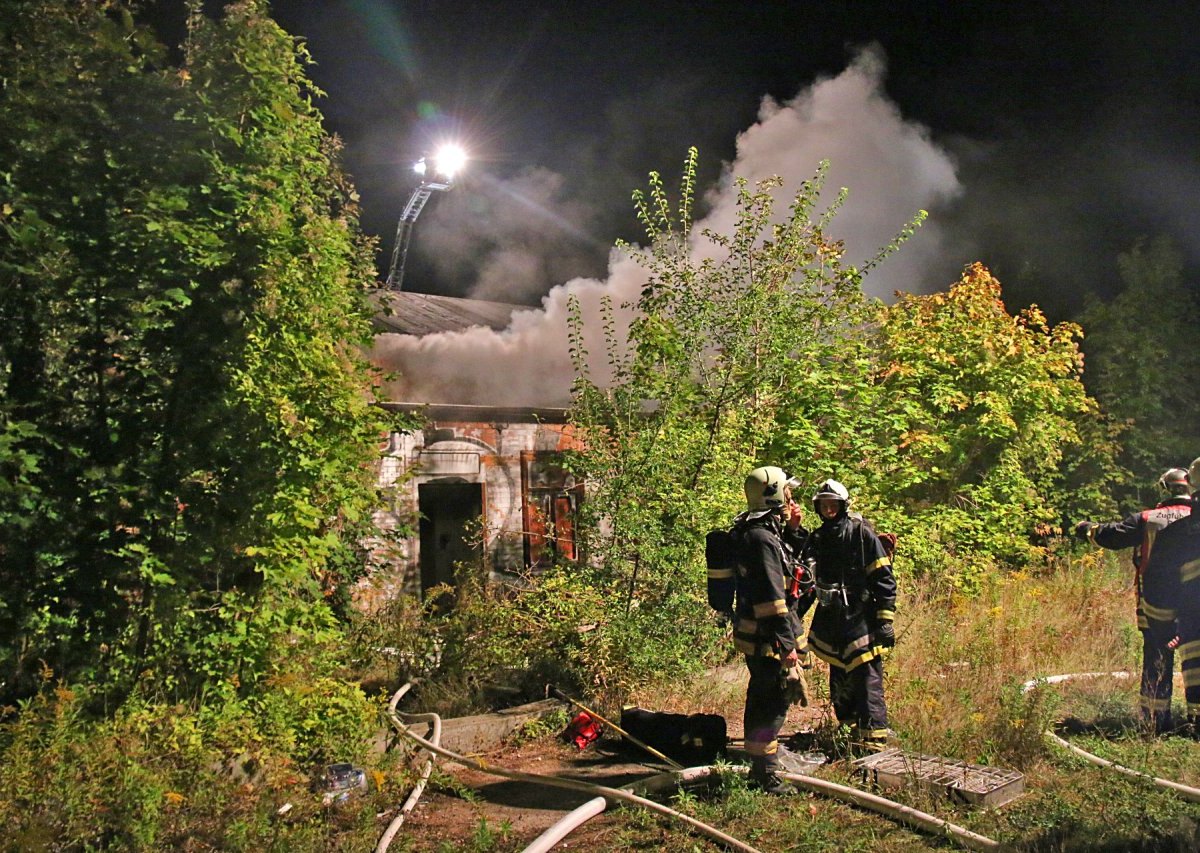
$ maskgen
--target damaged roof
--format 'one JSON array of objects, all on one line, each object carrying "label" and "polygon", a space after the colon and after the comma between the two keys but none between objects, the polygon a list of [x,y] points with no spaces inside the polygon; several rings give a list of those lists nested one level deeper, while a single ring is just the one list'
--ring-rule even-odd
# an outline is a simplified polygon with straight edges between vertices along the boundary
[{"label": "damaged roof", "polygon": [[518,310],[528,310],[521,306],[504,303],[392,290],[380,289],[372,292],[370,299],[376,310],[373,322],[377,332],[395,333],[419,336],[441,332],[460,331],[473,327],[483,326],[499,331],[508,327],[513,313]]}]

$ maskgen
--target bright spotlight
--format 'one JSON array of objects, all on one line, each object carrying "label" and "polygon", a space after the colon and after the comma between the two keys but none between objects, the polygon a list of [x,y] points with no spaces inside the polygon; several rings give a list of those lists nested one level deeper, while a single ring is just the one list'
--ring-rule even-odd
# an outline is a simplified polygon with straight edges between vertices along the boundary
[{"label": "bright spotlight", "polygon": [[447,144],[438,149],[432,158],[432,175],[426,174],[429,168],[424,156],[413,164],[413,170],[420,178],[419,185],[415,187],[399,220],[386,287],[392,290],[400,290],[402,286],[405,261],[412,231],[418,216],[434,191],[449,191],[453,186],[454,177],[462,170],[467,161],[467,155],[459,145]]},{"label": "bright spotlight", "polygon": [[449,144],[441,147],[434,156],[434,163],[437,175],[452,180],[458,172],[464,167],[467,160],[466,152],[459,145]]}]

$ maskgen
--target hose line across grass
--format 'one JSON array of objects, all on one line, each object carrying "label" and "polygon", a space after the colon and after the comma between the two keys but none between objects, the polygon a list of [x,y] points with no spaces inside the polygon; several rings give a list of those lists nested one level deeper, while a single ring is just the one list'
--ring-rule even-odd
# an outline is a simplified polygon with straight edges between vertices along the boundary
[{"label": "hose line across grass", "polygon": [[[697,767],[657,774],[620,789],[558,777],[527,773],[482,764],[440,746],[440,719],[434,714],[403,714],[396,710],[397,703],[412,685],[406,684],[397,691],[388,706],[388,716],[397,731],[431,754],[419,783],[380,841],[375,853],[384,853],[406,815],[419,797],[429,775],[434,754],[487,774],[598,795],[563,817],[525,848],[524,853],[546,853],[579,826],[604,811],[609,801],[623,802],[639,806],[684,823],[726,847],[746,853],[759,853],[757,849],[687,815],[634,793],[638,790],[650,793],[706,778],[716,772],[712,766]],[[782,773],[781,777],[796,785],[864,807],[913,826],[952,839],[972,850],[993,850],[999,848],[998,842],[937,817],[874,794],[802,774]],[[432,723],[434,732],[432,740],[422,738],[410,730],[409,726],[421,722]],[[745,772],[745,768],[734,767],[733,772]]]},{"label": "hose line across grass", "polygon": [[[488,766],[446,749],[439,743],[442,724],[437,714],[402,714],[395,707],[411,685],[406,684],[396,691],[388,705],[388,715],[395,730],[431,754],[416,786],[398,815],[380,839],[375,853],[385,853],[408,811],[415,805],[430,774],[434,754],[485,773],[518,781],[596,794],[595,798],[571,811],[527,846],[523,853],[546,853],[576,829],[605,810],[610,800],[636,805],[682,822],[726,847],[747,853],[758,853],[756,848],[688,815],[634,793],[638,791],[649,793],[703,779],[714,773],[714,767],[693,767],[650,776],[623,788],[612,788],[591,783]],[[927,813],[868,792],[802,774],[785,773],[780,775],[795,785],[858,805],[916,827],[951,839],[970,849],[990,851],[999,847],[998,842]],[[430,723],[433,733],[429,741],[408,728],[419,722]],[[746,768],[732,768],[743,774]]]},{"label": "hose line across grass", "polygon": [[[783,779],[819,794],[832,797],[866,808],[914,827],[955,840],[968,849],[977,850],[995,850],[1000,847],[998,842],[937,817],[874,794],[811,776],[784,772],[779,774]],[[559,841],[584,822],[599,813],[585,810],[585,804],[556,823],[525,849],[522,853],[546,853]],[[627,787],[649,791],[668,788],[705,778],[716,772],[712,765],[656,775]],[[731,767],[731,772],[745,773],[745,767]]]},{"label": "hose line across grass", "polygon": [[[401,824],[420,796],[430,775],[434,755],[439,755],[482,772],[516,780],[591,793],[598,795],[567,814],[525,848],[524,853],[546,853],[586,821],[602,813],[610,801],[630,803],[683,822],[726,847],[748,853],[760,853],[755,848],[689,816],[633,793],[657,791],[706,778],[716,771],[710,766],[689,768],[655,775],[619,789],[578,781],[487,766],[440,747],[440,718],[435,714],[401,714],[395,710],[399,700],[412,686],[406,683],[392,698],[388,708],[389,718],[397,731],[430,753],[419,782],[377,846],[376,853],[384,853]],[[803,774],[781,773],[781,777],[796,785],[864,807],[918,828],[940,834],[973,850],[996,850],[1001,845],[996,841],[934,816],[871,793]],[[1190,802],[1200,802],[1200,789],[1132,769],[1092,754],[1070,743],[1047,729],[1044,736],[1053,743],[1094,764],[1146,781],[1177,794]],[[1131,677],[1129,672],[1088,672],[1055,675],[1032,679],[1021,686],[1024,694],[1040,685],[1057,684],[1067,681],[1105,677],[1123,679]],[[429,741],[413,733],[407,726],[422,722],[431,724],[431,733]],[[733,772],[745,772],[745,768],[735,768]]]},{"label": "hose line across grass", "polygon": [[[1158,787],[1171,791],[1192,802],[1200,802],[1200,789],[1133,769],[1090,753],[1070,743],[1052,731],[1047,729],[1043,734],[1048,740],[1093,764],[1136,778],[1149,781]],[[1022,686],[1022,693],[1026,693],[1040,684],[1056,684],[1071,680],[1107,677],[1125,679],[1131,677],[1129,672],[1091,672],[1062,674],[1030,680]]]}]

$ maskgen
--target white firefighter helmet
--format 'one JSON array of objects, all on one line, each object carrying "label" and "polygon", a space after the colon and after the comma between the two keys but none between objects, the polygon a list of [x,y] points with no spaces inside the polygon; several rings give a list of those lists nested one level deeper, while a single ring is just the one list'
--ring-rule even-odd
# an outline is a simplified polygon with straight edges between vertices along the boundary
[{"label": "white firefighter helmet", "polygon": [[844,510],[848,508],[850,501],[850,494],[844,485],[837,481],[832,479],[827,479],[818,485],[812,498],[814,509],[816,509],[818,501],[822,499],[831,499],[839,501],[843,504],[842,509]]},{"label": "white firefighter helmet", "polygon": [[798,484],[796,480],[789,477],[781,468],[773,466],[764,466],[755,469],[748,474],[744,482],[744,487],[748,510],[752,512],[770,510],[783,507],[786,503],[785,490]]},{"label": "white firefighter helmet", "polygon": [[[1188,496],[1191,492],[1189,480],[1189,472],[1179,468],[1171,468],[1164,472],[1159,479],[1157,485],[1164,494],[1175,496]],[[1197,465],[1194,461],[1193,466]]]}]

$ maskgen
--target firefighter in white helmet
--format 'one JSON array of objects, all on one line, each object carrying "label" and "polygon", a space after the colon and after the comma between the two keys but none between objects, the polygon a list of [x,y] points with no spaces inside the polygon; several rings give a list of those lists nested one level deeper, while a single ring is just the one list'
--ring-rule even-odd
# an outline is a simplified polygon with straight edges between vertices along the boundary
[{"label": "firefighter in white helmet", "polygon": [[802,625],[796,611],[798,558],[806,536],[800,506],[792,499],[791,490],[797,483],[776,466],[764,466],[752,470],[743,483],[748,509],[735,519],[734,528],[738,549],[737,590],[733,636],[734,646],[744,654],[749,675],[744,716],[744,743],[751,760],[750,780],[755,787],[773,794],[793,793],[794,789],[778,777],[781,756],[778,735],[792,700],[787,687],[787,675],[793,675],[803,684],[798,667],[807,663],[808,655],[802,647]]},{"label": "firefighter in white helmet", "polygon": [[1081,521],[1075,527],[1075,535],[1100,547],[1111,549],[1132,548],[1132,560],[1135,570],[1136,624],[1143,637],[1143,655],[1139,705],[1143,723],[1155,733],[1169,732],[1172,728],[1171,709],[1175,630],[1173,620],[1158,615],[1153,620],[1148,617],[1144,594],[1144,588],[1154,544],[1161,532],[1171,524],[1189,516],[1192,510],[1190,481],[1188,471],[1180,468],[1170,468],[1157,480],[1162,498],[1155,507],[1133,513],[1118,521],[1103,523]]},{"label": "firefighter in white helmet", "polygon": [[850,494],[839,481],[830,479],[820,483],[813,496],[813,506],[822,523],[808,537],[803,556],[814,563],[816,608],[807,639],[812,653],[829,665],[829,690],[835,714],[840,724],[849,725],[852,744],[858,749],[875,750],[887,743],[888,725],[884,688],[883,650],[895,645],[894,625],[896,589],[890,554],[870,524],[849,510]]}]

